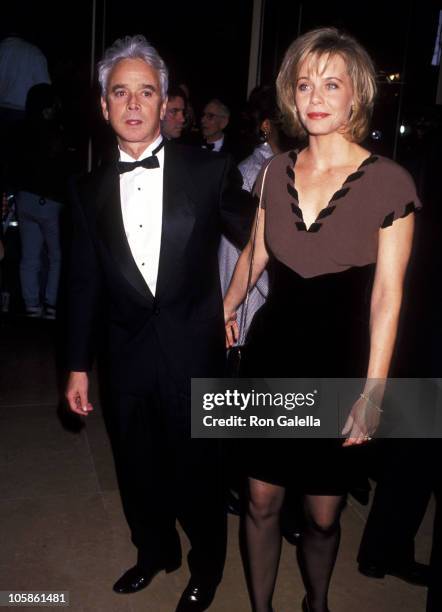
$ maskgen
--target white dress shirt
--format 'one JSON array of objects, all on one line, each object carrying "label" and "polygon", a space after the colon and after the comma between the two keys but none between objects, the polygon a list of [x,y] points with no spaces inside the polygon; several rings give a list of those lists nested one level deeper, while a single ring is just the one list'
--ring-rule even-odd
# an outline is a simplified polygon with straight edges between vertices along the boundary
[{"label": "white dress shirt", "polygon": [[254,186],[258,174],[267,159],[273,156],[274,154],[270,146],[266,141],[255,148],[252,154],[240,163],[238,166],[243,178],[243,189],[251,192]]},{"label": "white dress shirt", "polygon": [[[120,190],[121,204],[124,228],[131,252],[136,264],[153,295],[155,296],[158,273],[161,242],[163,198],[164,147],[156,154],[160,167],[151,169],[140,167],[120,175]],[[139,159],[143,159],[151,155],[153,150],[161,143],[163,137],[160,135],[155,141],[148,146]],[[132,162],[137,161],[120,149],[120,161]]]},{"label": "white dress shirt", "polygon": [[[221,138],[212,143],[210,143],[214,145],[213,149],[210,150],[213,152],[219,152],[221,149],[223,145],[224,141],[224,136],[221,137]],[[202,145],[203,148],[207,148],[206,145]]]}]

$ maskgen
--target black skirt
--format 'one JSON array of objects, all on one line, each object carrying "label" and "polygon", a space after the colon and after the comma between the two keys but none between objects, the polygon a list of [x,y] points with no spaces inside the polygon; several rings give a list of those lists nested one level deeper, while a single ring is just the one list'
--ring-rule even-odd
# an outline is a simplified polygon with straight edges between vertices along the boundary
[{"label": "black skirt", "polygon": [[[247,377],[284,378],[365,378],[367,371],[369,352],[369,312],[375,265],[347,269],[340,273],[328,274],[305,279],[276,259],[272,259],[269,266],[270,287],[268,301],[256,314],[249,332],[242,374]],[[304,493],[321,495],[340,495],[366,484],[365,447],[342,447],[343,439],[273,439],[241,441],[243,466],[248,476],[266,482],[282,486],[294,486]]]}]

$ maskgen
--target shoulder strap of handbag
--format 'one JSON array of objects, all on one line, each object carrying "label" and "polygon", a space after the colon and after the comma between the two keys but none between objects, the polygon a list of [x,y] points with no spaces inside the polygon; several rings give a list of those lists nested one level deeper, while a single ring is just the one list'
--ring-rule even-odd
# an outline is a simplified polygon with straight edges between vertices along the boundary
[{"label": "shoulder strap of handbag", "polygon": [[239,337],[238,345],[243,345],[245,341],[246,325],[250,293],[251,289],[251,283],[254,261],[257,234],[260,218],[262,206],[262,198],[264,190],[266,175],[271,163],[270,161],[264,171],[260,191],[258,207],[254,227],[252,245],[248,275],[246,295],[240,324]]}]

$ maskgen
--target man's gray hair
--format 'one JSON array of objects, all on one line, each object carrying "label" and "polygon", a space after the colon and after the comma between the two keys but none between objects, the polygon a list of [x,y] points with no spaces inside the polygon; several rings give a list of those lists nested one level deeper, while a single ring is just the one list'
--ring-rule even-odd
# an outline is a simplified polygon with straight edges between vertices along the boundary
[{"label": "man's gray hair", "polygon": [[221,100],[217,98],[213,98],[208,102],[206,106],[210,104],[212,104],[217,105],[220,111],[220,114],[224,116],[228,119],[230,118],[230,110]]},{"label": "man's gray hair", "polygon": [[116,64],[120,61],[126,59],[142,59],[154,69],[158,72],[162,99],[166,99],[168,87],[168,70],[164,62],[154,47],[150,45],[143,35],[135,35],[117,39],[105,52],[103,59],[98,64],[98,79],[100,84],[102,97],[106,97],[107,93],[107,86],[110,73]]}]

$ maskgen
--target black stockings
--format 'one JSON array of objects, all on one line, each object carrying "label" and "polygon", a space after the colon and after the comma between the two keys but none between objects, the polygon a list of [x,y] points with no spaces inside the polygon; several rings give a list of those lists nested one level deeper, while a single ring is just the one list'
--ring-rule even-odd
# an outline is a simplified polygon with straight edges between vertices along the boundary
[{"label": "black stockings", "polygon": [[[280,512],[285,492],[284,488],[249,478],[249,502],[245,522],[248,557],[248,582],[254,612],[271,612],[271,605],[281,551]],[[307,495],[304,499],[305,523],[298,551],[298,557],[306,589],[310,612],[327,612],[327,596],[331,575],[334,567],[340,539],[340,529],[339,520],[344,500],[343,496],[319,496]]]},{"label": "black stockings", "polygon": [[325,496],[305,495],[304,502],[305,520],[300,545],[298,549],[298,558],[306,590],[309,608],[309,612],[328,612],[327,601],[328,589],[338,550],[340,538],[340,525],[339,520],[344,500],[344,496]]},{"label": "black stockings", "polygon": [[248,559],[248,580],[253,612],[272,612],[271,602],[275,585],[281,550],[280,513],[285,491],[283,487],[276,486],[249,478],[249,500],[245,523]]}]

